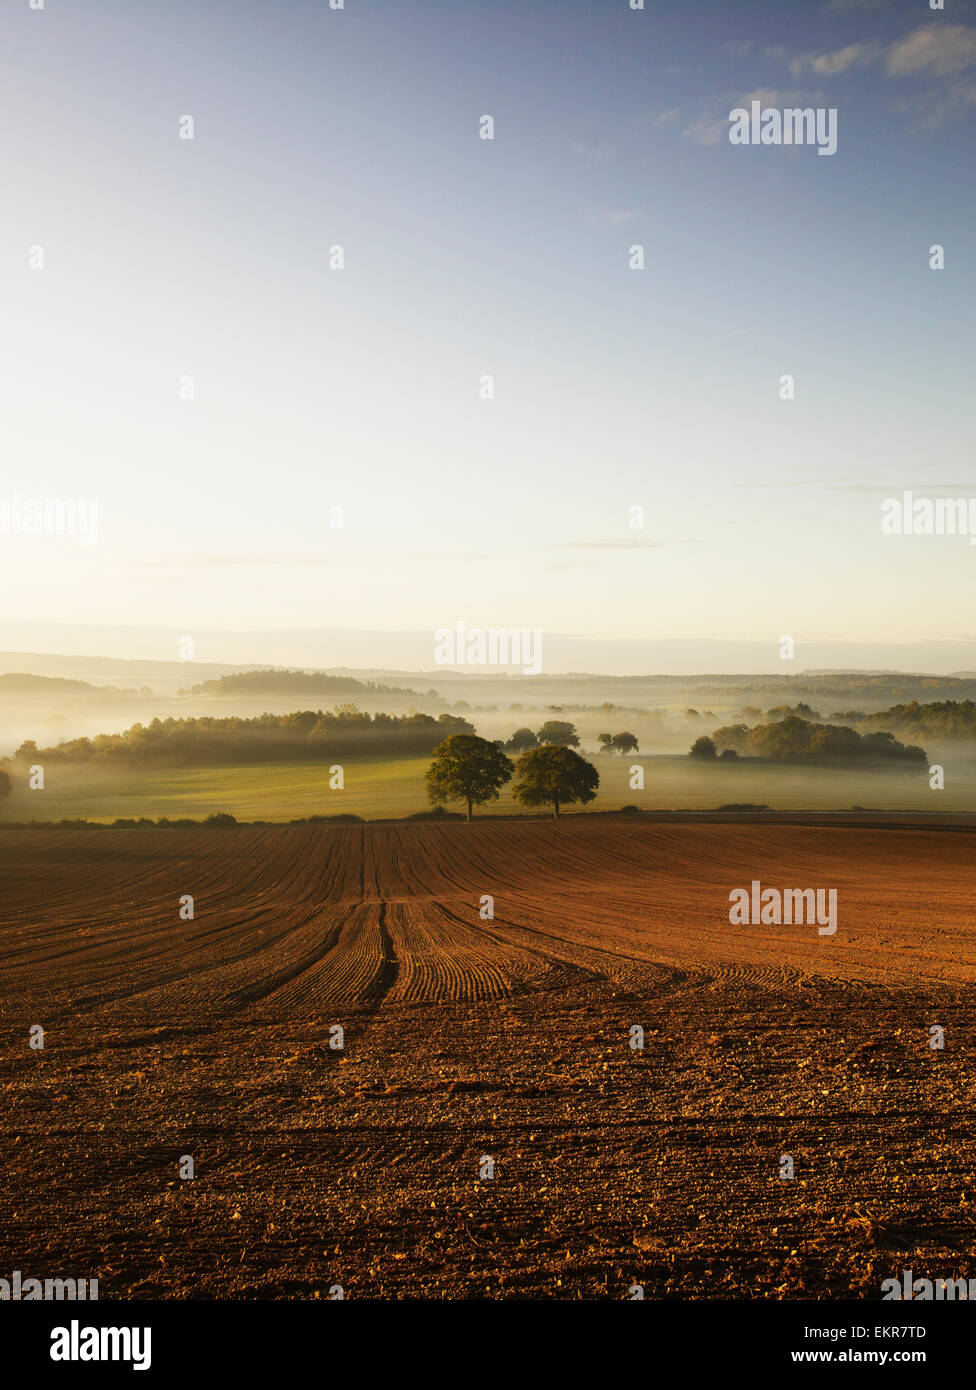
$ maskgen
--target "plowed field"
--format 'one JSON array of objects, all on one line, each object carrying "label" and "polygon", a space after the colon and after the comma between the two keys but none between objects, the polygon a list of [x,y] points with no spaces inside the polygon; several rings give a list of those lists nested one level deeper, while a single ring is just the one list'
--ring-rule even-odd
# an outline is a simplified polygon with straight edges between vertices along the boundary
[{"label": "plowed field", "polygon": [[[971,830],[685,824],[582,817],[548,821],[200,830],[7,830],[0,837],[1,1276],[98,1277],[102,1297],[325,1297],[337,1285],[350,1297],[626,1297],[635,1284],[649,1297],[879,1297],[881,1279],[913,1267],[916,1277],[976,1276],[976,1027],[976,838]],[[729,925],[729,892],[756,880],[764,887],[837,889],[839,927]],[[28,1045],[35,1024],[45,1029],[43,1050]],[[930,1047],[932,1025],[944,1028],[944,1048]],[[179,917],[185,896],[193,896],[193,920]]]}]

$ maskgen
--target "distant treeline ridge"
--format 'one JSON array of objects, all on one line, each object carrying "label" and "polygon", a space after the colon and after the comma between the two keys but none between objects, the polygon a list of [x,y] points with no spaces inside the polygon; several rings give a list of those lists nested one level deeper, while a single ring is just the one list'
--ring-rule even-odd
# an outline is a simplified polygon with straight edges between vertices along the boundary
[{"label": "distant treeline ridge", "polygon": [[417,695],[416,690],[379,684],[349,676],[298,670],[254,670],[230,674],[196,684],[180,694],[227,696],[239,695],[258,696],[277,694],[359,694],[374,693],[408,695]]},{"label": "distant treeline ridge", "polygon": [[427,754],[451,734],[475,734],[474,727],[461,717],[444,713],[436,717],[420,713],[397,716],[381,713],[372,716],[351,706],[338,706],[333,712],[303,711],[280,715],[267,713],[254,717],[155,719],[147,725],[136,723],[123,733],[68,740],[54,747],[40,748],[32,741],[24,742],[14,755],[17,761],[38,762],[88,761],[123,764],[215,765],[296,759],[327,760],[350,754]]}]

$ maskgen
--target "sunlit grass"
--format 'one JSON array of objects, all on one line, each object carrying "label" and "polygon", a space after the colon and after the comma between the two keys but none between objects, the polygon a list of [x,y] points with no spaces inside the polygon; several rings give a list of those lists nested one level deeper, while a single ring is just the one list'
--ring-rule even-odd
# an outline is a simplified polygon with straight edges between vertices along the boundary
[{"label": "sunlit grass", "polygon": [[[284,821],[314,815],[354,814],[369,819],[406,816],[429,809],[423,780],[430,758],[345,760],[343,790],[330,790],[329,764],[300,762],[211,768],[122,770],[48,764],[44,791],[28,791],[22,780],[0,810],[0,820],[52,820],[80,817],[107,822],[119,817],[201,817],[222,810],[242,820]],[[728,803],[763,804],[778,810],[848,810],[854,806],[892,810],[961,811],[976,809],[976,772],[958,766],[943,792],[930,791],[927,770],[895,773],[837,768],[800,768],[776,764],[701,765],[684,756],[620,757],[594,756],[602,784],[591,810],[613,810],[629,804],[644,809],[713,809]],[[519,812],[508,787],[497,802],[476,810],[477,815]],[[630,787],[632,766],[644,767],[644,790]]]}]

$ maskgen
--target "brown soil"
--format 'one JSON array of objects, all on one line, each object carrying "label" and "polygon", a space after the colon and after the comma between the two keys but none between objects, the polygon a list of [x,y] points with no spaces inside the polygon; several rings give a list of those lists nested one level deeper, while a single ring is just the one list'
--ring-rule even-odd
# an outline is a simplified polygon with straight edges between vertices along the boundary
[{"label": "brown soil", "polygon": [[[0,838],[0,1076],[4,1181],[0,1185],[0,1276],[98,1277],[101,1297],[324,1297],[338,1284],[348,1297],[625,1297],[636,1282],[652,1297],[879,1297],[881,1279],[911,1267],[916,1277],[976,1276],[973,1025],[976,984],[975,838],[971,831],[661,823],[580,817],[576,820],[220,830],[7,830]],[[811,926],[730,927],[728,893],[757,879],[769,887],[836,887],[840,929],[828,938]],[[180,895],[194,895],[195,920],[179,920]],[[945,1050],[929,1048],[930,1025],[945,1027]],[[29,1048],[29,1028],[46,1028],[44,1051]],[[345,1028],[344,1050],[329,1047],[332,1024]],[[642,1052],[628,1045],[633,1024],[646,1030]],[[494,920],[479,917],[481,895],[494,897]],[[189,1154],[196,1177],[180,1180],[180,1156]],[[794,1158],[794,1180],[779,1177],[784,1154]],[[482,1158],[494,1159],[494,1179],[478,1177]]]}]

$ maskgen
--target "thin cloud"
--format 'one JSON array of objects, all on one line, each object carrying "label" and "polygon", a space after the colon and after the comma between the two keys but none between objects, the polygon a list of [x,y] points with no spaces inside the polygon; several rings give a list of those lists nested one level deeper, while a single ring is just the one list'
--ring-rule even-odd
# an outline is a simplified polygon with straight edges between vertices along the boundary
[{"label": "thin cloud", "polygon": [[[682,130],[683,138],[705,145],[714,145],[727,138],[729,130],[729,114],[717,118],[710,114],[701,116]],[[811,99],[811,95],[800,91],[788,91],[767,87],[756,89],[741,96],[734,102],[734,108],[749,109],[753,101],[758,101],[763,107],[783,106],[792,103]]]},{"label": "thin cloud", "polygon": [[896,76],[918,74],[928,74],[939,77],[953,76],[976,67],[976,31],[964,25],[945,26],[937,24],[923,27],[889,47],[885,64],[887,73]]},{"label": "thin cloud", "polygon": [[499,557],[493,553],[484,553],[468,551],[437,551],[411,552],[407,558],[417,560],[459,561],[457,560],[492,561]]},{"label": "thin cloud", "polygon": [[880,483],[853,482],[844,477],[827,477],[800,479],[780,479],[751,481],[741,481],[736,485],[742,488],[763,490],[804,487],[814,487],[828,489],[853,490],[861,488],[868,490],[881,489],[884,485]]},{"label": "thin cloud", "polygon": [[790,103],[811,99],[818,94],[807,93],[801,90],[784,90],[766,87],[760,87],[738,98],[738,107],[749,108],[753,101],[759,101],[762,106],[767,107],[785,106]]},{"label": "thin cloud", "polygon": [[874,62],[880,56],[881,50],[877,44],[854,43],[835,51],[818,54],[799,55],[788,60],[788,66],[795,77],[800,77],[805,72],[811,72],[821,76],[834,76]]},{"label": "thin cloud", "polygon": [[615,538],[551,543],[549,549],[605,549],[626,550],[660,548],[667,546],[681,544],[694,544],[700,542],[689,540],[675,540],[659,541],[648,538]]},{"label": "thin cloud", "polygon": [[333,564],[337,556],[315,555],[262,555],[248,556],[218,555],[184,556],[176,560],[150,560],[143,563],[144,568],[164,570],[171,572],[195,569],[212,569],[245,567],[312,566]]},{"label": "thin cloud", "polygon": [[872,43],[853,43],[832,51],[791,55],[782,47],[766,48],[766,55],[786,65],[795,77],[807,72],[828,78],[842,75],[856,69],[877,65],[885,77],[896,80],[926,79],[935,84],[922,91],[900,96],[893,108],[908,114],[918,129],[936,129],[969,113],[976,105],[976,29],[963,24],[948,25],[937,22],[920,26],[905,36],[887,45]]},{"label": "thin cloud", "polygon": [[955,495],[968,494],[973,490],[972,482],[942,483],[928,482],[917,479],[911,483],[895,483],[891,481],[852,480],[841,477],[823,477],[807,479],[780,479],[765,481],[742,481],[736,485],[743,489],[772,490],[803,487],[858,494],[891,496],[909,490],[921,495],[928,495],[944,492]]},{"label": "thin cloud", "polygon": [[829,0],[825,7],[826,12],[838,13],[859,12],[875,13],[892,8],[902,3],[902,0]]},{"label": "thin cloud", "polygon": [[[711,112],[703,112],[684,126],[681,132],[683,138],[703,145],[714,145],[727,138],[729,129],[729,112],[717,117]],[[801,101],[807,101],[819,97],[821,93],[809,93],[798,90],[785,90],[769,87],[760,87],[738,97],[732,104],[733,108],[749,109],[753,100],[759,101],[762,106],[781,106]],[[654,125],[675,124],[682,114],[682,108],[673,108],[656,116],[653,121]]]},{"label": "thin cloud", "polygon": [[907,116],[917,131],[936,131],[968,115],[976,105],[976,81],[968,80],[950,83],[944,88],[902,97],[893,103],[893,109]]},{"label": "thin cloud", "polygon": [[710,116],[703,116],[693,122],[682,130],[682,137],[703,145],[715,145],[728,133],[729,127],[728,117],[718,118]]},{"label": "thin cloud", "polygon": [[600,162],[612,159],[616,152],[616,146],[613,142],[605,140],[575,140],[571,142],[572,152],[581,157]]}]

